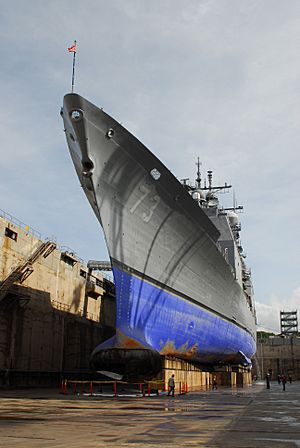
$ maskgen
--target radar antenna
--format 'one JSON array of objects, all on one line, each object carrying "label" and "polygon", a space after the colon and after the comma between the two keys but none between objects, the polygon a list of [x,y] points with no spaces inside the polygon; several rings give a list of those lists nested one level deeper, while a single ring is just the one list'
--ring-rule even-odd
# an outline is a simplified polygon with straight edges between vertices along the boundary
[{"label": "radar antenna", "polygon": [[208,189],[211,190],[212,190],[212,171],[210,170],[207,171],[208,181],[209,186]]},{"label": "radar antenna", "polygon": [[200,161],[199,157],[198,156],[196,164],[197,168],[197,179],[196,177],[197,188],[201,188],[201,177],[200,168],[202,164]]},{"label": "radar antenna", "polygon": [[229,190],[232,186],[227,184],[227,182],[224,183],[224,185],[214,186],[213,187],[212,180],[213,176],[213,172],[212,170],[208,170],[207,173],[207,177],[208,185],[207,187],[206,179],[204,179],[204,187],[201,188],[201,190],[208,190],[209,192],[213,191],[217,192],[221,192],[222,191],[224,193],[228,192]]}]

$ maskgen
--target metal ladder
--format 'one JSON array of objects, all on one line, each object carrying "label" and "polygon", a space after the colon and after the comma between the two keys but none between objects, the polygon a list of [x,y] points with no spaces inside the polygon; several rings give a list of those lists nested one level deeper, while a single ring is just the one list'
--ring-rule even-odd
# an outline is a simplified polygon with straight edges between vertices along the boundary
[{"label": "metal ladder", "polygon": [[8,275],[2,282],[0,286],[0,302],[4,299],[12,285],[16,282],[22,283],[34,270],[33,265],[40,257],[47,258],[50,254],[56,247],[56,243],[49,240],[46,240],[40,244],[33,251],[25,260],[21,261],[18,265],[14,267]]}]

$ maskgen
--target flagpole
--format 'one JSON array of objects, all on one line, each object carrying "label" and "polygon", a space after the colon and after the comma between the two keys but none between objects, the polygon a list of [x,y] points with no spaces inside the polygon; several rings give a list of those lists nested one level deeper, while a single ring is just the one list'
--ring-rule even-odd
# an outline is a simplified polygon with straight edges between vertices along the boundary
[{"label": "flagpole", "polygon": [[75,72],[75,65],[76,49],[76,39],[74,42],[75,47],[75,51],[73,53],[73,60],[72,77],[72,86],[71,90],[72,94],[74,90]]}]

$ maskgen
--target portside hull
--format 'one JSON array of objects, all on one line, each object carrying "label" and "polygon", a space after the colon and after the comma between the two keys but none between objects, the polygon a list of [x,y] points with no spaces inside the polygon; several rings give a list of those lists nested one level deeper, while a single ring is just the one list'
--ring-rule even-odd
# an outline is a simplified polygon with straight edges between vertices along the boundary
[{"label": "portside hull", "polygon": [[[249,364],[255,348],[255,340],[249,332],[235,323],[230,322],[211,310],[205,309],[198,304],[174,292],[170,292],[148,279],[146,280],[129,269],[122,269],[118,266],[114,265],[113,269],[117,295],[116,326],[118,335],[98,346],[93,353],[93,367],[97,370],[110,368],[117,373],[129,375],[140,371],[147,366],[144,373],[156,373],[155,367],[161,365],[156,354],[172,356],[197,362],[203,365],[238,364]],[[106,362],[109,357],[108,367]]]},{"label": "portside hull", "polygon": [[250,358],[255,350],[255,341],[250,333],[241,327],[202,307],[177,294],[168,292],[150,281],[138,277],[117,267],[113,267],[114,276],[117,287],[117,327],[121,333],[129,338],[135,338],[141,343],[152,347],[162,355],[170,355],[193,360],[206,364],[217,364],[221,362],[234,362],[238,353],[242,352],[246,357]]}]

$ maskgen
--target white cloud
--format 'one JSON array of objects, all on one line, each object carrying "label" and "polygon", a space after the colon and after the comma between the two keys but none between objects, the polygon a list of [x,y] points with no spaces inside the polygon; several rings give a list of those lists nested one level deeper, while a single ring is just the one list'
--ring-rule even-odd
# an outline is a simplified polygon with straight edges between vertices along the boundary
[{"label": "white cloud", "polygon": [[263,303],[257,302],[256,305],[257,318],[259,327],[263,327],[272,331],[276,333],[280,333],[280,311],[284,311],[288,312],[298,310],[298,319],[300,319],[299,311],[300,299],[300,286],[293,291],[289,297],[280,297],[274,294],[269,298],[269,303]]}]

